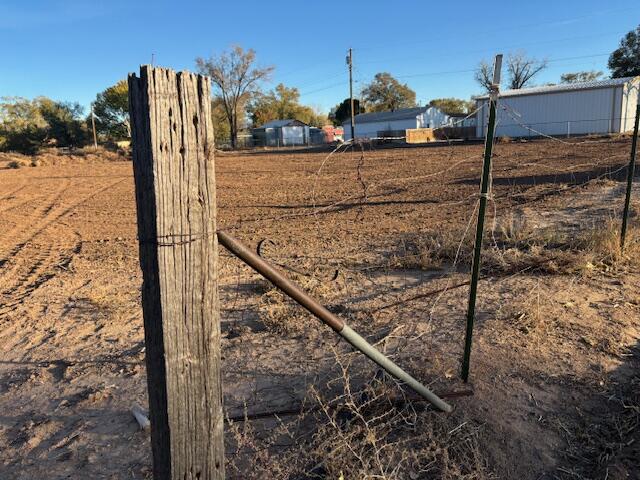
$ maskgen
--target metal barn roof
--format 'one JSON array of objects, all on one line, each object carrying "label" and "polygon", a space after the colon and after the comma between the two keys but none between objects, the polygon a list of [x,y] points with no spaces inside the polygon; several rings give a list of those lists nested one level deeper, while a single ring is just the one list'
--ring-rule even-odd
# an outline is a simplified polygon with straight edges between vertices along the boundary
[{"label": "metal barn roof", "polygon": [[[400,109],[392,111],[376,112],[359,114],[355,116],[355,120],[358,124],[375,122],[379,122],[409,119],[414,118],[423,113],[430,107],[416,107],[414,108],[410,108]],[[343,124],[350,122],[347,119]]]},{"label": "metal barn roof", "polygon": [[[575,91],[591,89],[614,87],[622,85],[640,78],[640,77],[625,77],[595,81],[575,83],[564,84],[544,86],[511,90],[507,90],[500,92],[500,97],[510,97],[526,95],[554,93],[569,91]],[[483,95],[474,98],[479,100],[488,98],[488,95]]]}]

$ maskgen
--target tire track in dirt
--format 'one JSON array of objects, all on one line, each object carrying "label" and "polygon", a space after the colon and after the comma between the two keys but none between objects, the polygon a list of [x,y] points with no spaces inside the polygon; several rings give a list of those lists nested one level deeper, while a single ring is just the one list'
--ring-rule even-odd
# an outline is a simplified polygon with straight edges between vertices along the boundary
[{"label": "tire track in dirt", "polygon": [[5,200],[10,199],[10,198],[15,196],[15,194],[21,191],[26,186],[26,182],[27,181],[23,180],[14,189],[2,194],[0,197],[0,201],[4,202]]},{"label": "tire track in dirt", "polygon": [[[4,285],[0,293],[0,316],[16,308],[39,287],[55,276],[57,270],[64,267],[70,263],[74,255],[80,252],[82,244],[81,235],[59,221],[76,208],[97,195],[125,180],[118,180],[94,191],[69,205],[57,205],[69,186],[68,181],[62,186],[30,216],[29,228],[24,229],[16,228],[2,239],[3,243],[11,245],[9,251],[0,258],[0,266],[8,265],[0,274],[0,284]],[[19,240],[16,242],[16,229]]]},{"label": "tire track in dirt", "polygon": [[[60,185],[56,185],[55,189],[49,193],[45,193],[42,201],[36,193],[35,199],[31,196],[27,196],[36,207],[22,215],[18,212],[7,215],[8,211],[18,206],[16,205],[6,208],[0,213],[4,213],[10,219],[14,216],[13,227],[6,230],[0,230],[0,267],[8,256],[14,255],[18,252],[14,250],[17,246],[29,240],[38,229],[39,225],[46,221],[48,215],[52,212],[71,182],[65,179]],[[29,203],[22,201],[22,205]]]},{"label": "tire track in dirt", "polygon": [[10,203],[1,208],[0,209],[0,213],[10,212],[21,208],[35,201],[33,197],[30,198],[28,197],[24,198],[20,201],[15,203]]}]

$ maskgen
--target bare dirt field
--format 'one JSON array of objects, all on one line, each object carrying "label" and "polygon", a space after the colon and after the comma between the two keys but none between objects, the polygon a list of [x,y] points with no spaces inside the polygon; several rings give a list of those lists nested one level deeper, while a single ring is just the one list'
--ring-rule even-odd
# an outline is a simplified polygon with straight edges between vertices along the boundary
[{"label": "bare dirt field", "polygon": [[[473,388],[473,395],[448,399],[456,409],[446,416],[400,395],[401,388],[337,339],[331,330],[308,316],[221,248],[221,288],[225,404],[227,409],[227,471],[230,478],[420,479],[425,478],[505,479],[640,478],[640,349],[640,270],[636,215],[640,202],[634,201],[630,245],[623,256],[616,245],[630,141],[628,137],[498,142],[496,147],[469,386],[460,383],[459,376],[482,149],[480,144],[410,148],[357,148],[349,152],[265,151],[216,155],[218,223],[253,248],[262,240],[260,253],[308,289],[358,331],[439,394]],[[140,430],[130,411],[133,404],[147,405],[143,334],[132,166],[126,159],[108,155],[52,156],[32,161],[0,156],[0,479],[151,479],[149,433]]]}]

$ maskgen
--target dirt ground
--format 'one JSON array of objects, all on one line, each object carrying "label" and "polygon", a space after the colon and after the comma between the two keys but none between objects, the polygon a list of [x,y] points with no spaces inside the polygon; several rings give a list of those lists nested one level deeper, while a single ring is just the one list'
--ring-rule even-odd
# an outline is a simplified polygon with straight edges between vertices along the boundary
[{"label": "dirt ground", "polygon": [[[627,137],[499,142],[496,146],[487,224],[485,264],[479,290],[470,382],[474,395],[449,399],[456,409],[450,417],[427,409],[412,409],[413,427],[386,432],[382,439],[397,447],[368,450],[388,456],[370,462],[348,445],[342,458],[333,449],[323,458],[312,446],[326,435],[342,442],[376,443],[368,436],[360,438],[329,414],[296,424],[299,431],[282,444],[264,436],[287,416],[242,420],[241,416],[300,409],[313,386],[325,400],[345,389],[334,382],[336,360],[348,362],[352,384],[363,386],[380,374],[341,343],[329,329],[304,315],[256,276],[221,249],[221,286],[225,406],[231,421],[226,437],[229,478],[301,478],[281,465],[294,458],[303,459],[318,478],[488,478],[516,479],[640,478],[640,378],[638,374],[640,326],[640,268],[637,261],[607,253],[609,223],[619,220],[630,141]],[[140,431],[130,411],[133,404],[147,405],[132,165],[126,159],[108,155],[49,157],[8,169],[15,156],[0,157],[0,479],[138,479],[151,477],[149,433]],[[473,239],[482,150],[480,143],[413,148],[374,148],[367,144],[348,152],[258,151],[216,156],[218,223],[253,248],[262,240],[261,255],[277,264],[437,393],[466,390],[459,378],[468,290],[469,252]],[[439,427],[427,449],[417,451],[418,425]],[[634,202],[632,225],[636,228],[639,202]],[[380,425],[363,423],[376,437]]]}]

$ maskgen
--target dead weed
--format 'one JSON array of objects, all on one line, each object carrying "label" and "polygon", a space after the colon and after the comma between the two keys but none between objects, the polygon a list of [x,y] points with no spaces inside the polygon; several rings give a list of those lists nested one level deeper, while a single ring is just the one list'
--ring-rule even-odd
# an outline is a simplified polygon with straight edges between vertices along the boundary
[{"label": "dead weed", "polygon": [[[546,229],[531,229],[524,220],[509,215],[486,234],[482,254],[481,267],[483,274],[512,274],[522,272],[552,274],[587,274],[593,271],[608,271],[640,265],[640,227],[628,228],[625,250],[620,249],[619,236],[619,225],[613,222],[606,223],[600,228],[571,233],[567,233]],[[403,239],[401,252],[391,256],[391,263],[395,268],[418,269],[432,269],[455,263],[464,267],[470,267],[473,251],[473,238],[463,238],[463,232],[425,232]]]},{"label": "dead weed", "polygon": [[614,386],[599,401],[584,409],[578,411],[580,415],[579,423],[575,428],[567,429],[559,418],[557,422],[565,436],[568,445],[565,454],[567,464],[558,469],[560,479],[582,479],[601,478],[618,479],[635,478],[637,463],[640,453],[640,376],[634,375],[629,379]]},{"label": "dead weed", "polygon": [[[259,305],[259,317],[264,326],[270,331],[277,334],[298,335],[317,327],[320,321],[270,283],[264,281],[263,293],[260,298]],[[304,290],[325,305],[343,292],[345,287],[341,279],[331,280],[326,280],[314,275],[290,274],[289,276]]]},{"label": "dead weed", "polygon": [[253,428],[248,421],[231,423],[230,430],[234,454],[228,457],[228,471],[246,479],[270,478],[274,479],[301,478],[402,480],[409,479],[481,480],[494,478],[481,451],[483,430],[481,426],[460,412],[447,416],[434,411],[421,402],[414,402],[398,394],[397,385],[378,373],[362,387],[362,381],[353,381],[348,374],[349,367],[338,359],[339,371],[334,381],[321,388],[311,387],[302,413],[289,421],[277,418],[277,425],[262,434]]}]

